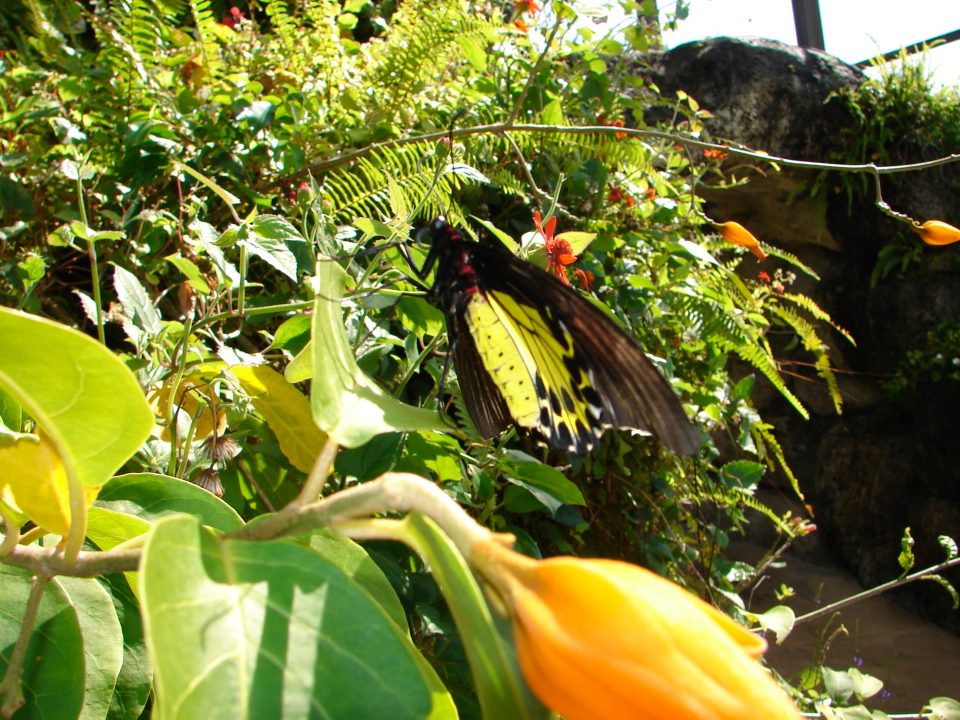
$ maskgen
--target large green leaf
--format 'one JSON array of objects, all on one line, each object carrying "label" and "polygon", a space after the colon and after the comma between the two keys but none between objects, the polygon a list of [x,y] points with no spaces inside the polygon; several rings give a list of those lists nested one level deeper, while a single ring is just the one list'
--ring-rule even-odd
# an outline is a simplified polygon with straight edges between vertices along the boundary
[{"label": "large green leaf", "polygon": [[152,670],[144,638],[139,605],[124,575],[112,574],[97,579],[110,595],[122,631],[123,647],[122,664],[116,683],[107,718],[111,720],[139,720],[150,694],[152,685]]},{"label": "large green leaf", "polygon": [[142,562],[140,590],[148,645],[155,670],[155,718],[265,718],[312,717],[348,720],[422,718],[437,717],[429,683],[418,662],[416,650],[383,611],[336,567],[308,549],[287,541],[256,542],[220,539],[190,516],[180,515],[159,520],[147,541]]},{"label": "large green leaf", "polygon": [[544,720],[550,714],[530,692],[522,680],[511,641],[505,633],[509,628],[497,624],[471,570],[448,536],[441,531],[433,521],[418,513],[411,513],[402,520],[405,527],[403,537],[429,565],[446,599],[464,644],[484,718],[488,720],[507,718],[514,720]]},{"label": "large green leaf", "polygon": [[223,532],[228,532],[243,526],[243,521],[233,508],[212,494],[189,482],[165,475],[149,473],[134,473],[115,476],[103,487],[98,495],[96,506],[134,516],[150,522],[173,513],[186,513],[196,516],[202,523]]},{"label": "large green leaf", "polygon": [[320,529],[310,533],[305,539],[310,548],[331,563],[360,586],[403,631],[407,633],[407,621],[405,612],[392,586],[380,568],[362,547],[348,538],[336,534],[330,530]]},{"label": "large green leaf", "polygon": [[401,403],[377,385],[359,368],[345,331],[340,302],[348,275],[334,262],[327,260],[319,263],[310,348],[312,373],[311,406],[316,423],[340,444],[347,447],[359,447],[377,434],[394,431],[444,429],[441,419],[435,412]]},{"label": "large green leaf", "polygon": [[83,640],[85,664],[85,674],[83,706],[77,720],[101,720],[107,716],[123,659],[123,636],[117,614],[110,595],[95,578],[78,578],[63,576],[55,580],[67,594],[77,613]]},{"label": "large green leaf", "polygon": [[[66,594],[56,581],[51,581],[44,589],[36,620],[26,654],[22,677],[23,691],[26,704],[14,716],[15,720],[76,720],[83,705],[84,673],[83,641],[76,611]],[[9,657],[21,629],[21,622],[31,586],[31,573],[16,567],[0,565],[0,644],[0,675],[5,673]]]},{"label": "large green leaf", "polygon": [[65,464],[74,468],[83,486],[94,487],[104,484],[147,438],[153,426],[153,415],[135,378],[118,357],[88,336],[48,320],[0,307],[0,386],[37,420],[54,440]]}]

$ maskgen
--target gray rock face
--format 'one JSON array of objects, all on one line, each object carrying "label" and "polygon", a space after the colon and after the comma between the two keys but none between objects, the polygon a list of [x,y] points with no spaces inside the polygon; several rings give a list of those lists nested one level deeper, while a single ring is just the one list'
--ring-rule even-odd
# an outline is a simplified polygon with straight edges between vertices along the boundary
[{"label": "gray rock face", "polygon": [[[781,173],[754,174],[747,186],[704,193],[711,218],[741,222],[762,240],[795,253],[821,275],[821,283],[801,283],[793,288],[809,295],[858,341],[855,348],[826,330],[845,403],[843,416],[837,416],[818,382],[792,381],[789,386],[811,410],[812,419],[805,423],[773,391],[757,394],[764,418],[772,421],[808,500],[813,506],[821,536],[865,586],[896,578],[900,536],[907,525],[912,528],[920,568],[944,559],[935,538],[942,533],[960,541],[960,465],[957,451],[960,428],[960,382],[927,378],[911,391],[891,399],[881,386],[900,369],[909,351],[925,347],[943,321],[960,325],[960,247],[921,248],[920,259],[900,278],[895,271],[873,286],[870,280],[881,248],[897,239],[920,243],[908,229],[879,213],[870,197],[849,203],[845,194],[830,191],[813,200],[808,190],[815,177],[812,171],[788,170]],[[863,82],[860,72],[827,55],[766,40],[719,38],[683,45],[653,60],[653,78],[666,96],[682,88],[714,116],[705,123],[711,136],[794,159],[831,161],[856,126],[851,111],[831,94]],[[955,167],[884,180],[884,199],[897,209],[922,220],[934,218],[960,225],[959,175]],[[914,609],[960,631],[960,614],[949,609],[947,594],[937,587],[915,587],[897,592]],[[896,148],[911,162],[956,152],[957,148]],[[742,265],[744,273],[776,270],[775,258],[760,266],[749,260]],[[783,359],[810,360],[784,346]],[[959,573],[949,577],[960,586]]]}]

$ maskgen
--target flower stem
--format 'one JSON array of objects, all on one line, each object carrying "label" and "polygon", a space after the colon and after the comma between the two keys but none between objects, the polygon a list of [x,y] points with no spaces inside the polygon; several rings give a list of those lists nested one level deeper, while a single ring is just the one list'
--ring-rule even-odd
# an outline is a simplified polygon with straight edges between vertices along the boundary
[{"label": "flower stem", "polygon": [[960,557],[958,557],[882,584],[838,601],[796,618],[794,626],[810,621],[839,610],[844,607],[914,581],[923,579],[938,572],[960,565]]},{"label": "flower stem", "polygon": [[237,539],[266,539],[295,534],[318,527],[333,526],[345,521],[380,513],[419,511],[436,522],[465,556],[469,555],[470,549],[476,541],[488,536],[490,531],[477,524],[456,501],[433,483],[414,474],[390,472],[381,475],[378,479],[348,488],[317,502],[305,505],[293,503],[279,513],[256,520],[226,536]]}]

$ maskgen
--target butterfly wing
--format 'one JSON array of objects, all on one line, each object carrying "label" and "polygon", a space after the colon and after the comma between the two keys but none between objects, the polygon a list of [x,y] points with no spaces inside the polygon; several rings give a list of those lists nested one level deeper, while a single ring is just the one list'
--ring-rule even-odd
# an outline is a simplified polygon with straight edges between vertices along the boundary
[{"label": "butterfly wing", "polygon": [[461,321],[455,313],[448,317],[447,330],[453,353],[453,359],[459,385],[472,420],[478,431],[487,438],[497,435],[512,425],[512,418],[503,397],[484,366],[473,337],[467,328],[461,333],[458,326]]},{"label": "butterfly wing", "polygon": [[553,445],[582,454],[593,448],[601,426],[629,427],[651,432],[666,446],[679,454],[692,455],[699,446],[699,438],[672,389],[639,346],[605,314],[553,276],[502,249],[466,242],[480,293],[506,309],[506,314],[520,329],[515,336],[516,342],[525,344],[534,369],[544,387],[539,428]]}]

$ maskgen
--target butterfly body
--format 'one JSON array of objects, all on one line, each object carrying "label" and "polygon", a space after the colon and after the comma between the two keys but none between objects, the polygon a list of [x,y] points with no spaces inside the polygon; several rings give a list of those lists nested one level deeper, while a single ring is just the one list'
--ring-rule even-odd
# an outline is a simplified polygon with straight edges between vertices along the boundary
[{"label": "butterfly body", "polygon": [[552,275],[500,248],[469,241],[440,217],[418,234],[427,236],[432,245],[420,273],[423,279],[436,267],[428,298],[445,313],[454,364],[465,402],[478,431],[490,438],[513,424],[539,431],[552,447],[583,455],[594,448],[605,427],[629,427],[649,431],[675,452],[692,455],[700,441],[671,388],[632,339],[600,310]]}]

